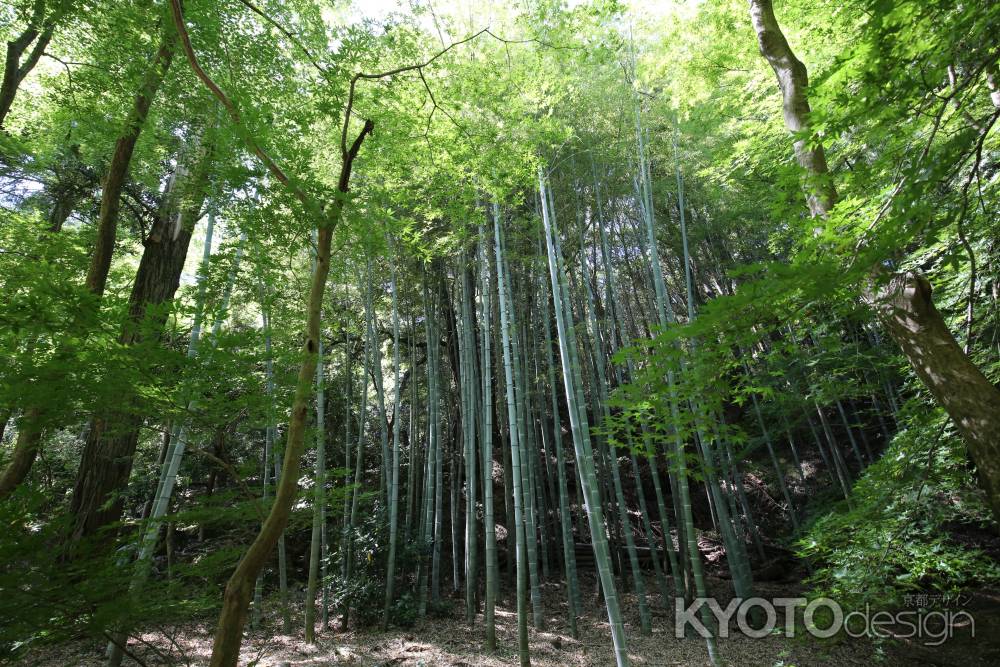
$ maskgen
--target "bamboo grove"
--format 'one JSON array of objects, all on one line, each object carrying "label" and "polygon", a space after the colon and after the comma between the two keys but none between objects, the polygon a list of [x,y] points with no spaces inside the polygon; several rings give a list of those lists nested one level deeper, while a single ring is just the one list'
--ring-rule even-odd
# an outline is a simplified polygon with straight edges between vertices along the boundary
[{"label": "bamboo grove", "polygon": [[948,591],[1000,582],[991,554],[941,534],[959,525],[993,533],[1000,508],[996,188],[1000,10],[987,4],[907,1],[658,3],[654,12],[616,2],[531,2],[511,8],[417,3],[374,17],[349,4],[311,0],[155,1],[31,0],[0,8],[7,50],[0,99],[0,341],[6,362],[0,372],[0,656],[16,658],[69,640],[99,642],[109,666],[150,660],[143,631],[198,618],[214,629],[208,661],[218,667],[246,664],[249,638],[282,633],[314,644],[354,628],[410,628],[446,616],[472,630],[484,653],[529,666],[541,632],[583,640],[597,623],[606,637],[594,664],[646,664],[644,641],[697,643],[700,662],[743,664],[705,605],[698,612],[708,633],[672,638],[678,607],[700,598],[753,599],[788,574],[820,594],[897,602],[912,583]]}]

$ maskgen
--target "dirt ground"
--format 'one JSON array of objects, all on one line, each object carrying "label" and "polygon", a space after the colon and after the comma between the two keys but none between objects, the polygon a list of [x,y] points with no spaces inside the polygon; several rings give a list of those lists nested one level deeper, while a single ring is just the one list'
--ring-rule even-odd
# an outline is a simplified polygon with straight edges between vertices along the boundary
[{"label": "dirt ground", "polygon": [[[408,629],[337,631],[335,618],[314,645],[307,645],[300,637],[275,634],[277,618],[266,618],[262,628],[246,636],[240,667],[321,667],[347,665],[371,667],[498,667],[518,664],[516,615],[509,599],[503,598],[497,610],[497,651],[488,654],[483,648],[482,615],[471,629],[464,621],[463,602],[455,599],[449,618],[429,618]],[[894,667],[925,665],[971,667],[1000,664],[1000,599],[987,595],[976,610],[976,639],[960,634],[937,648],[898,642],[875,644],[868,639],[816,640],[805,635],[792,638],[774,635],[759,640],[740,635],[718,640],[723,663],[736,667],[826,667],[884,665]],[[591,666],[602,667],[614,664],[609,626],[603,608],[595,604],[593,579],[581,581],[585,602],[584,614],[579,622],[580,640],[570,637],[565,620],[565,598],[561,585],[549,583],[543,592],[546,628],[542,631],[530,629],[531,661],[535,667]],[[653,594],[653,634],[640,637],[637,608],[633,595],[622,596],[631,664],[644,666],[709,665],[704,640],[698,637],[676,639],[673,633],[673,610],[664,608]],[[146,633],[128,646],[148,667],[207,666],[211,650],[211,623],[193,623],[169,630]],[[100,642],[78,642],[38,651],[17,664],[41,667],[96,667],[104,664]],[[795,595],[785,586],[757,584],[761,597]],[[721,593],[729,586],[725,580],[711,580],[710,585]],[[139,664],[126,659],[125,664]]]}]

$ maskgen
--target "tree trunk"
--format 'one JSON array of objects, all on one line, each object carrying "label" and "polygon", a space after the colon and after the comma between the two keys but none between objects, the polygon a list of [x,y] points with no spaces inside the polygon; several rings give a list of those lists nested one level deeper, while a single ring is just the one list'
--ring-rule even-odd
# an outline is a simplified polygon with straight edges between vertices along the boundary
[{"label": "tree trunk", "polygon": [[[532,610],[532,625],[537,630],[543,630],[544,616],[538,571],[538,553],[534,503],[535,497],[531,480],[531,463],[533,444],[529,436],[528,416],[529,412],[527,383],[522,367],[520,336],[517,325],[518,317],[514,293],[508,268],[505,267],[502,277],[504,281],[508,308],[507,319],[510,325],[509,335],[514,379],[516,425],[520,460],[518,464],[513,464],[515,474],[520,474],[520,491],[522,495],[522,515],[524,523],[524,534]],[[502,236],[499,241],[502,253],[506,254],[505,243]]]},{"label": "tree trunk", "polygon": [[426,615],[428,592],[428,582],[434,544],[434,497],[437,451],[438,430],[437,409],[438,404],[437,391],[439,338],[435,330],[435,311],[425,277],[423,287],[423,304],[425,316],[425,337],[427,349],[427,415],[426,462],[423,490],[423,506],[421,556],[417,579],[418,583],[418,615],[422,618]]},{"label": "tree trunk", "polygon": [[[957,427],[979,472],[979,483],[986,493],[996,519],[1000,516],[1000,392],[973,363],[957,342],[933,302],[931,286],[927,279],[914,271],[893,275],[882,281],[880,266],[872,272],[874,284],[867,289],[866,299],[874,308],[879,320],[902,350],[916,373]],[[798,133],[809,130],[806,68],[794,55],[775,18],[771,0],[750,0],[750,13],[762,55],[772,66],[783,94],[785,122],[790,131]],[[812,215],[825,215],[835,204],[837,195],[828,173],[823,147],[816,142],[811,150],[802,139],[795,141],[796,157],[812,178],[807,197]]]},{"label": "tree trunk", "polygon": [[[632,528],[625,500],[621,478],[618,452],[614,444],[604,435],[598,435],[597,440],[606,447],[612,482],[612,488],[623,538],[625,542],[633,584],[639,608],[641,635],[648,635],[652,633],[651,616],[647,600],[644,577],[640,567]],[[609,424],[611,415],[608,392],[607,359],[597,318],[596,307],[587,272],[583,234],[580,238],[580,249],[582,280],[586,294],[584,307],[590,326],[594,360],[596,392],[603,422]],[[640,484],[637,464],[634,469],[636,473],[635,484]]]},{"label": "tree trunk", "polygon": [[[391,466],[388,472],[390,521],[389,526],[389,549],[382,623],[382,629],[387,630],[394,593],[396,557],[398,546],[398,509],[400,466],[401,406],[400,369],[400,331],[396,266],[398,258],[393,250],[391,259],[392,267],[390,282],[392,310],[393,344],[393,420]],[[394,249],[391,237],[389,237],[389,248]]]},{"label": "tree trunk", "polygon": [[[365,315],[365,337],[363,347],[363,360],[361,391],[361,401],[358,416],[358,436],[348,525],[345,529],[345,536],[343,549],[344,561],[342,568],[346,582],[351,580],[354,562],[352,552],[354,532],[358,523],[358,519],[365,457],[364,450],[366,431],[365,426],[368,409],[369,373],[372,357],[371,349],[375,344],[371,312],[370,265],[367,274],[364,303]],[[349,619],[349,604],[342,608],[341,630],[346,630]]]},{"label": "tree trunk", "polygon": [[484,223],[479,224],[479,248],[481,304],[482,312],[480,369],[481,389],[481,460],[483,479],[485,582],[484,624],[486,628],[486,649],[492,653],[496,648],[495,606],[499,583],[493,492],[493,413],[491,335],[492,304],[491,293],[491,276],[487,237]]},{"label": "tree trunk", "polygon": [[568,293],[557,235],[546,204],[545,185],[542,173],[539,167],[539,183],[553,306],[555,312],[564,384],[575,452],[578,477],[585,499],[586,511],[600,583],[608,615],[617,667],[627,667],[630,663],[627,648],[623,622],[611,567],[611,558],[606,532],[602,505],[594,463],[594,455],[584,399],[582,375],[576,343],[576,335],[571,312],[567,305]]},{"label": "tree trunk", "polygon": [[465,563],[466,620],[471,626],[474,622],[477,609],[477,560],[476,487],[478,475],[476,469],[476,414],[478,386],[476,341],[473,284],[471,270],[468,266],[460,266],[461,278],[461,335],[459,340],[463,371],[462,398],[462,432],[466,482]]},{"label": "tree trunk", "polygon": [[[114,247],[120,198],[133,151],[157,89],[162,82],[171,59],[176,41],[176,34],[169,27],[164,30],[159,50],[147,70],[142,85],[117,143],[103,188],[97,238],[85,284],[88,290],[100,297],[105,288]],[[35,460],[48,415],[44,405],[27,405],[24,410],[12,459],[0,477],[0,499],[6,498],[25,479]],[[64,373],[55,368],[53,382],[65,381]],[[57,220],[51,220],[49,224],[55,227]]]},{"label": "tree trunk", "polygon": [[408,455],[407,468],[406,497],[406,510],[404,520],[403,538],[406,543],[412,540],[412,531],[415,512],[415,505],[417,501],[416,490],[419,486],[418,476],[420,471],[419,458],[419,449],[417,448],[418,432],[416,410],[417,394],[416,359],[416,332],[415,317],[411,312],[410,321],[410,370],[408,374],[412,374],[413,380],[410,384],[410,391],[408,411],[408,421],[406,435]]},{"label": "tree trunk", "polygon": [[931,286],[927,279],[913,271],[893,276],[888,284],[869,295],[869,300],[874,306],[881,322],[910,361],[917,375],[948,414],[966,443],[970,457],[977,466],[980,485],[986,493],[995,518],[1000,518],[1000,392],[971,361],[957,342],[933,303]]},{"label": "tree trunk", "polygon": [[[530,657],[527,624],[528,571],[525,528],[522,504],[524,496],[522,492],[521,453],[520,438],[524,428],[518,424],[519,414],[516,406],[514,362],[515,355],[512,348],[511,295],[507,292],[506,265],[501,240],[499,210],[494,206],[494,233],[496,261],[496,274],[503,356],[508,429],[510,443],[513,493],[513,525],[508,528],[513,534],[516,553],[516,597],[519,664],[523,667],[530,667]],[[510,532],[507,539],[511,540]]]},{"label": "tree trunk", "polygon": [[[158,336],[166,320],[166,313],[157,311],[157,307],[171,301],[179,285],[193,229],[205,199],[207,178],[212,152],[210,145],[207,149],[198,149],[194,171],[189,175],[176,174],[171,180],[172,186],[165,195],[165,210],[144,242],[145,248],[137,271],[129,301],[128,318],[118,341],[125,346],[141,342],[150,317],[154,334]],[[140,408],[141,398],[126,389],[121,401],[124,408],[95,416],[91,423],[77,475],[70,507],[74,520],[70,541],[74,542],[119,519],[123,506],[120,494],[127,485],[144,416]]]},{"label": "tree trunk", "polygon": [[[14,39],[7,43],[2,80],[0,84],[0,127],[2,127],[15,99],[19,86],[36,65],[50,41],[57,23],[64,17],[70,6],[70,0],[60,0],[47,18],[45,17],[47,6],[46,0],[35,0],[29,22],[24,31]],[[21,59],[25,51],[35,43],[22,64]]]},{"label": "tree trunk", "polygon": [[771,66],[776,76],[783,98],[783,113],[786,126],[789,131],[800,136],[794,142],[794,150],[797,161],[807,173],[807,203],[813,216],[825,216],[837,201],[837,193],[832,181],[828,176],[828,168],[823,147],[818,143],[810,143],[802,134],[810,129],[809,117],[810,109],[807,96],[808,78],[806,66],[795,56],[775,18],[771,0],[750,0],[750,13],[761,53]]},{"label": "tree trunk", "polygon": [[[312,274],[308,304],[304,348],[291,409],[281,480],[277,486],[274,503],[259,533],[242,558],[227,583],[214,639],[210,667],[236,667],[242,638],[255,581],[285,528],[297,493],[300,462],[303,448],[309,399],[312,393],[312,383],[317,364],[318,342],[320,334],[320,314],[328,275],[333,231],[342,216],[344,199],[339,196],[330,203],[324,220],[317,220],[319,226],[315,265]],[[373,130],[373,122],[366,121],[364,127],[343,157],[338,186],[339,195],[347,195],[353,162],[365,137]],[[183,19],[175,3],[175,22],[183,26]],[[188,58],[195,64],[194,52],[188,51]]]},{"label": "tree trunk", "polygon": [[324,373],[324,349],[321,337],[317,341],[317,365],[315,374],[316,404],[316,441],[315,446],[316,456],[315,471],[313,479],[313,511],[307,586],[304,615],[304,629],[305,641],[310,644],[315,644],[316,640],[315,619],[316,621],[315,607],[317,588],[320,584],[320,562],[323,558],[323,532],[325,521],[326,445]]},{"label": "tree trunk", "polygon": [[547,302],[548,298],[544,277],[539,275],[539,294],[544,303],[542,325],[544,332],[545,360],[552,418],[553,444],[556,456],[559,494],[559,513],[565,572],[567,583],[567,605],[568,623],[571,636],[578,640],[579,636],[577,621],[581,606],[581,598],[577,570],[569,497],[565,455],[562,442],[562,419],[560,414],[551,335],[551,319]]},{"label": "tree trunk", "polygon": [[167,21],[163,30],[159,47],[144,75],[141,86],[117,142],[102,187],[102,198],[97,224],[97,237],[85,283],[88,289],[98,295],[103,294],[109,273],[115,242],[121,196],[127,177],[134,149],[144,125],[153,100],[165,77],[172,60],[177,41],[177,35],[172,25]]}]

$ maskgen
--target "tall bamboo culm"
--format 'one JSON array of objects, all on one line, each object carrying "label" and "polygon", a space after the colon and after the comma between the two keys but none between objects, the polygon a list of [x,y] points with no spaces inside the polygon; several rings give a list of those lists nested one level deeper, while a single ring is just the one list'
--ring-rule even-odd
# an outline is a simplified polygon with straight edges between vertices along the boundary
[{"label": "tall bamboo culm", "polygon": [[523,498],[522,491],[521,452],[519,438],[518,418],[517,401],[515,393],[513,362],[514,357],[511,342],[510,302],[506,287],[506,265],[502,250],[499,207],[494,205],[494,236],[496,260],[497,287],[504,368],[508,429],[512,466],[514,524],[517,571],[516,594],[519,660],[521,667],[528,667],[530,663],[527,624],[528,566],[527,561],[525,528],[522,503]]},{"label": "tall bamboo culm", "polygon": [[[398,297],[398,287],[396,273],[396,264],[393,260],[390,275],[390,282],[392,310],[393,346],[393,422],[391,467],[388,474],[389,487],[389,510],[390,514],[389,533],[389,549],[382,625],[383,631],[388,627],[390,612],[394,594],[395,572],[395,563],[398,544],[398,513],[400,459],[401,413],[400,362],[400,331]],[[390,250],[394,246],[390,240]],[[393,259],[396,253],[392,251]]]},{"label": "tall bamboo culm", "polygon": [[495,607],[499,581],[493,498],[493,398],[491,357],[492,283],[486,226],[481,223],[479,227],[479,239],[478,256],[480,268],[481,315],[480,349],[481,411],[480,435],[483,489],[485,556],[485,580],[484,620],[487,650],[492,651],[496,649]]},{"label": "tall bamboo culm", "polygon": [[575,450],[578,476],[585,498],[588,520],[598,572],[610,624],[617,666],[622,667],[629,665],[624,627],[616,590],[602,507],[582,390],[582,376],[576,346],[576,335],[566,299],[565,279],[546,202],[546,187],[541,169],[539,169],[539,184],[554,312],[555,312],[564,383]]}]

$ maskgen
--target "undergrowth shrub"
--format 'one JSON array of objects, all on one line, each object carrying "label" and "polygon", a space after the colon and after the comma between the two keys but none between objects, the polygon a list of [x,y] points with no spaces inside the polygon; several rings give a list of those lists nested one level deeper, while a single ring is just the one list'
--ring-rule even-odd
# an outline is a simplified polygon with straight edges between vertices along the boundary
[{"label": "undergrowth shrub", "polygon": [[817,567],[809,581],[814,595],[831,597],[846,607],[877,603],[881,608],[901,606],[904,596],[915,592],[948,594],[972,587],[1000,583],[1000,566],[990,554],[955,539],[955,531],[996,530],[981,492],[970,483],[974,479],[963,443],[941,410],[930,410],[915,398],[901,412],[900,429],[881,458],[866,469],[853,488],[850,507],[842,499],[832,510],[818,517],[798,542],[798,553]]}]

